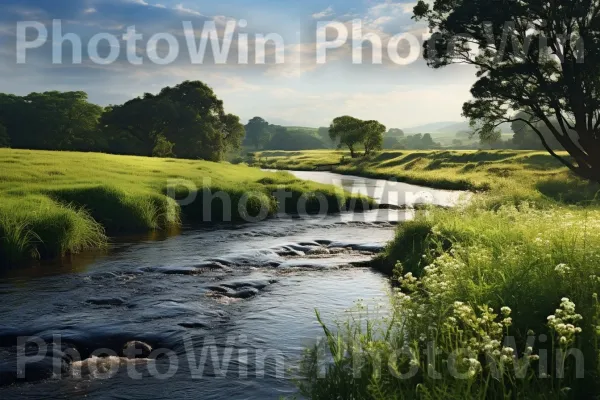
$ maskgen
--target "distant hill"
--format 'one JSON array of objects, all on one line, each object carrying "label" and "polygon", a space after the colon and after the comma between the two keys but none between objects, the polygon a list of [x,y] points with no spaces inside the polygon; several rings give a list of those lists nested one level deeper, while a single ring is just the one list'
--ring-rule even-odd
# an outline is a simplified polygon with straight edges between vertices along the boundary
[{"label": "distant hill", "polygon": [[[409,134],[420,133],[431,133],[434,137],[436,133],[443,134],[452,133],[454,134],[458,132],[471,131],[471,129],[468,121],[456,122],[457,121],[451,122],[445,121],[447,122],[436,122],[428,124],[418,126],[406,129],[404,129],[405,133]],[[498,127],[504,133],[512,133],[512,130],[510,124],[503,124]]]},{"label": "distant hill", "polygon": [[454,121],[444,121],[440,122],[435,122],[409,128],[403,128],[403,130],[406,134],[425,133],[429,133],[436,132],[442,129],[455,125],[460,124],[460,122]]}]

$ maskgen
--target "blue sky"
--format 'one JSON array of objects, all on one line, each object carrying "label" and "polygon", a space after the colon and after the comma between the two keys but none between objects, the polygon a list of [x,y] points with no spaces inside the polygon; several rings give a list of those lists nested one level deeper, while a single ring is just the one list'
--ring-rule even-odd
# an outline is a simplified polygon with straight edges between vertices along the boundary
[{"label": "blue sky", "polygon": [[[461,104],[470,98],[469,88],[476,77],[470,67],[456,66],[442,70],[429,70],[421,58],[407,65],[399,65],[389,58],[386,45],[392,36],[405,33],[421,39],[427,32],[426,27],[411,20],[414,3],[410,1],[362,0],[293,0],[224,0],[220,1],[196,0],[0,0],[0,91],[21,94],[50,90],[85,90],[94,102],[104,105],[121,103],[146,92],[157,92],[162,87],[176,84],[186,79],[201,80],[209,84],[224,101],[226,110],[238,114],[244,121],[257,115],[275,123],[308,126],[325,126],[336,116],[348,114],[365,119],[376,119],[391,127],[409,127],[430,122],[460,120]],[[201,40],[204,23],[214,23],[222,40],[228,22],[237,24],[242,18],[248,22],[245,27],[236,26],[230,44],[232,49],[226,64],[215,64],[209,54],[200,65],[190,62],[183,22],[191,23],[194,28],[192,39]],[[352,20],[361,22],[364,35],[370,33],[382,39],[383,64],[377,65],[368,62],[358,65],[352,63]],[[343,23],[351,37],[340,48],[329,50],[326,64],[315,63],[317,23],[328,21]],[[42,47],[26,50],[26,64],[17,64],[17,23],[40,23],[49,31]],[[157,65],[149,59],[149,37],[160,33],[172,34],[179,44],[179,56],[167,65]],[[90,59],[87,46],[91,38],[102,32],[118,37],[117,59],[109,65],[98,65]],[[284,64],[275,64],[274,44],[266,47],[266,65],[255,65],[256,34],[278,34],[283,41]],[[67,41],[53,45],[52,20],[60,20],[63,35],[70,33],[77,34],[82,43],[82,64],[72,64],[72,44]],[[132,25],[143,38],[137,44],[137,55],[143,59],[142,65],[132,65],[127,59],[124,35]],[[238,49],[243,48],[239,33],[247,34],[250,64],[242,65],[238,62]],[[154,48],[157,55],[165,58],[169,51],[165,41],[159,41]],[[105,58],[112,50],[106,41],[99,41],[98,54]],[[63,52],[63,64],[55,64],[52,57],[59,47]],[[370,61],[372,47],[366,42],[362,48],[364,59]],[[28,28],[25,39],[31,41],[38,37],[35,28]],[[400,43],[399,54],[403,57],[408,55],[405,41]],[[331,40],[335,35],[329,30],[327,38]]]}]

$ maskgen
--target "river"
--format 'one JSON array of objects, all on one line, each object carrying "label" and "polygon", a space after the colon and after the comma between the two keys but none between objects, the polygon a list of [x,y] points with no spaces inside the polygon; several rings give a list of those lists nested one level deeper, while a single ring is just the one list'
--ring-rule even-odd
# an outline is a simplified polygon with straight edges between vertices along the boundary
[{"label": "river", "polygon": [[[7,399],[43,398],[196,399],[275,399],[296,393],[292,379],[304,348],[315,343],[323,333],[314,316],[317,308],[328,323],[341,318],[359,297],[373,303],[385,303],[389,284],[387,278],[363,266],[393,237],[395,225],[411,216],[411,211],[383,209],[365,212],[300,218],[279,217],[252,224],[183,230],[179,235],[118,240],[107,254],[79,256],[70,261],[14,272],[0,278],[0,383],[10,382],[16,370],[16,339],[22,336],[36,336],[47,342],[62,341],[57,347],[75,349],[84,361],[81,373],[0,387],[0,397]],[[350,190],[366,192],[381,203],[400,206],[411,201],[425,201],[441,205],[452,205],[458,201],[460,194],[398,183],[344,176],[326,172],[292,172],[300,178],[341,185]],[[145,342],[162,355],[156,360],[125,361],[116,357],[105,359],[104,369],[95,375],[87,372],[85,366],[93,351],[103,348],[118,355],[124,344],[132,340]],[[45,358],[38,363],[30,366],[33,376],[43,369]]]}]

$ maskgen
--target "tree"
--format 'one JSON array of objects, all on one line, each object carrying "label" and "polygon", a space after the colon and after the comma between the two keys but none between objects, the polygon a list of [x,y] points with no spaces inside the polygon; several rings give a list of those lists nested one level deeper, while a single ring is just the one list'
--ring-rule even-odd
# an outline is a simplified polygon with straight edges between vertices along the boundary
[{"label": "tree", "polygon": [[386,127],[377,121],[372,120],[363,122],[361,128],[364,132],[363,135],[364,137],[363,142],[365,151],[364,153],[366,157],[374,152],[382,149],[383,141],[383,136],[386,131]]},{"label": "tree", "polygon": [[[501,123],[519,121],[528,126],[538,137],[546,150],[577,175],[600,183],[600,75],[597,70],[600,59],[600,3],[596,0],[582,0],[545,2],[537,0],[504,0],[500,7],[497,0],[434,0],[432,6],[421,0],[414,8],[415,19],[426,19],[434,35],[425,44],[425,57],[431,67],[438,68],[455,63],[465,63],[476,67],[478,80],[471,89],[474,99],[463,106],[463,114],[471,119],[473,126],[478,122],[477,132],[483,137],[492,134]],[[544,126],[568,153],[571,159],[556,153],[544,136],[539,126]],[[524,114],[513,115],[519,110]]]},{"label": "tree", "polygon": [[272,150],[285,150],[289,151],[296,150],[319,149],[323,149],[326,147],[320,139],[312,135],[302,132],[292,132],[289,130],[284,128],[283,130],[279,130],[265,147],[265,149]]},{"label": "tree", "polygon": [[391,137],[386,135],[385,137],[384,135],[382,147],[385,149],[397,149],[401,147],[401,142],[395,137]]},{"label": "tree", "polygon": [[365,121],[349,116],[335,118],[329,129],[329,134],[331,139],[334,143],[339,142],[339,147],[345,146],[349,148],[352,159],[357,156],[356,150],[360,146],[364,147],[364,152],[365,156],[373,152],[382,148],[383,140],[383,135],[386,131],[386,127],[377,121]]},{"label": "tree", "polygon": [[246,133],[246,138],[248,143],[254,146],[257,150],[262,147],[271,139],[272,133],[271,127],[267,121],[260,117],[253,117],[248,123],[245,127]]},{"label": "tree", "polygon": [[339,144],[338,147],[346,146],[349,150],[352,158],[356,158],[356,148],[364,142],[364,130],[360,129],[362,128],[363,121],[350,116],[343,116],[334,119],[329,129],[329,134],[332,141]]},{"label": "tree", "polygon": [[392,128],[384,135],[383,140],[383,148],[388,149],[397,149],[401,147],[401,141],[405,138],[405,133],[400,129],[396,128]]},{"label": "tree", "polygon": [[32,93],[24,97],[14,95],[0,94],[0,117],[5,127],[12,146],[16,148],[23,148],[53,150],[77,150],[86,151],[103,149],[102,140],[97,129],[98,121],[103,111],[102,107],[88,102],[86,92],[62,92],[52,91],[41,93]]},{"label": "tree", "polygon": [[3,148],[10,147],[10,139],[7,132],[6,128],[0,122],[0,148]]},{"label": "tree", "polygon": [[401,142],[401,146],[405,147],[406,149],[421,150],[441,148],[441,144],[433,141],[432,136],[428,133],[423,135],[419,133],[420,134],[409,135]]},{"label": "tree", "polygon": [[175,143],[169,142],[163,135],[158,135],[156,139],[156,143],[152,155],[155,157],[167,158],[168,157],[174,157],[173,148]]},{"label": "tree", "polygon": [[400,139],[404,138],[405,134],[403,130],[396,128],[392,128],[386,133],[386,137],[393,137],[399,139]]},{"label": "tree", "polygon": [[148,94],[119,106],[110,107],[102,118],[101,124],[109,139],[111,152],[126,154],[152,155],[161,137],[174,145],[173,150],[178,157],[187,158],[199,158],[211,161],[220,161],[228,150],[239,148],[244,134],[244,129],[236,116],[224,113],[223,102],[218,99],[211,88],[199,81],[186,81],[174,87],[165,87],[158,95]]}]

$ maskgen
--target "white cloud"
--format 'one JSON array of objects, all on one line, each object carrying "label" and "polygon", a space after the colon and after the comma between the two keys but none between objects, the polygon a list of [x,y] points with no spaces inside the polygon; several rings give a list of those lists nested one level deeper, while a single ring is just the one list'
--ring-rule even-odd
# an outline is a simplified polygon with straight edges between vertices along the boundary
[{"label": "white cloud", "polygon": [[[195,10],[184,7],[183,4],[179,4],[174,7],[174,10],[184,13],[198,16],[202,16],[203,15],[199,12]],[[143,0],[139,0],[141,1]]]},{"label": "white cloud", "polygon": [[97,12],[98,11],[94,8],[88,8],[83,11],[84,14],[92,14]]},{"label": "white cloud", "polygon": [[323,10],[312,15],[312,18],[315,19],[320,19],[328,17],[333,15],[334,11],[332,6],[329,6],[329,7],[324,10]]}]

